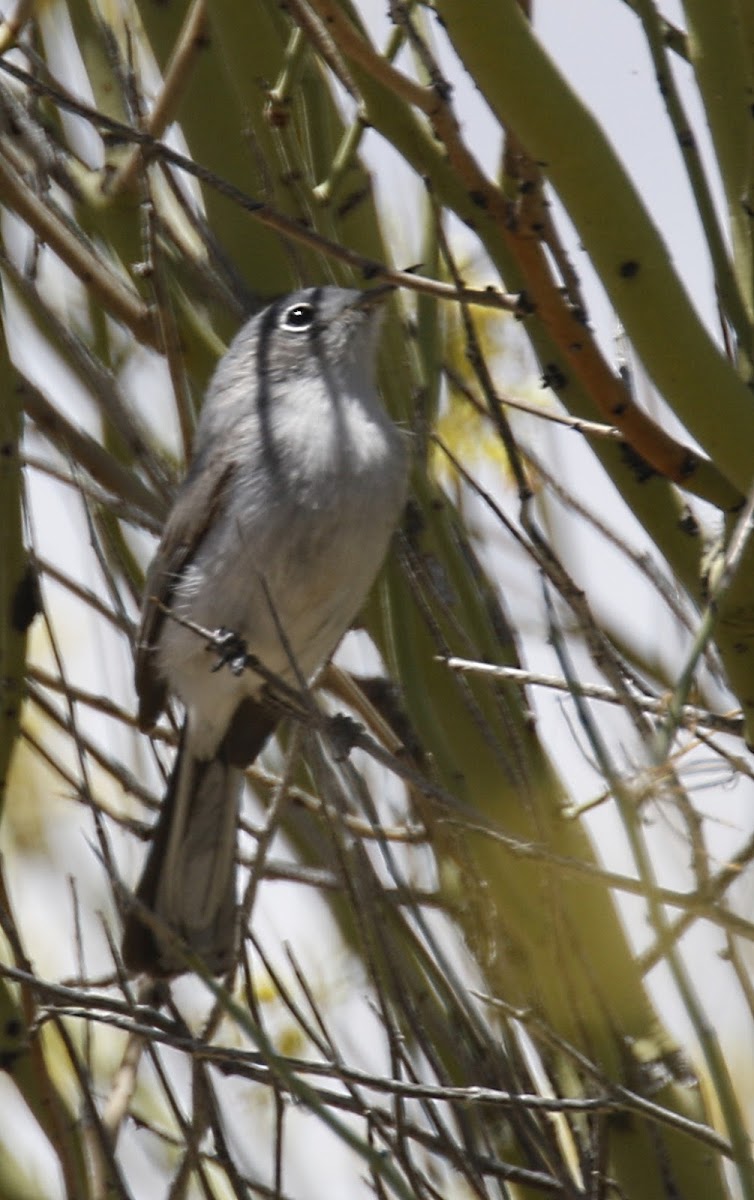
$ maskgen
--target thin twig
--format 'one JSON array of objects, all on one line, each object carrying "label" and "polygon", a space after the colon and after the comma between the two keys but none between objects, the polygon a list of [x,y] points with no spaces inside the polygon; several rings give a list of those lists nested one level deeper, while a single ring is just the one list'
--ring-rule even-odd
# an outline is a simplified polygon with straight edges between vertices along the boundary
[{"label": "thin twig", "polygon": [[[622,706],[624,699],[613,689],[604,685],[587,684],[577,681],[570,683],[565,679],[526,670],[475,661],[452,656],[446,659],[437,657],[451,670],[508,680],[527,686],[542,687]],[[693,730],[700,726],[736,736],[742,736],[743,725],[741,716],[718,714],[690,705],[683,705],[680,714],[680,725]],[[646,696],[634,696],[634,702],[644,711],[652,715],[667,716],[669,697],[659,698]]]}]

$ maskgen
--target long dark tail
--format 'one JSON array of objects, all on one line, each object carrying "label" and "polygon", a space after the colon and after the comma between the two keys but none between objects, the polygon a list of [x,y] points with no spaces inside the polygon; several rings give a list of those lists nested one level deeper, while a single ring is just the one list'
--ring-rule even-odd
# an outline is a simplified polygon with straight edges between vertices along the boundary
[{"label": "long dark tail", "polygon": [[[153,836],[153,840],[136,893],[136,899],[188,944],[214,974],[226,973],[234,961],[236,946],[235,851],[238,809],[243,780],[242,767],[252,763],[272,731],[278,718],[247,698],[238,709],[216,757],[206,760],[192,755],[190,725],[185,721],[179,748]],[[127,913],[122,948],[123,962],[129,970],[164,976],[179,974],[188,968],[169,941],[141,918],[135,908]]]},{"label": "long dark tail", "polygon": [[[241,771],[218,758],[202,761],[192,755],[185,727],[136,897],[145,906],[205,960],[212,973],[222,973],[232,965],[236,942],[235,853],[238,804],[243,778]],[[136,908],[127,914],[122,948],[123,960],[128,969],[160,976],[180,973],[187,968],[165,938],[141,919]]]}]

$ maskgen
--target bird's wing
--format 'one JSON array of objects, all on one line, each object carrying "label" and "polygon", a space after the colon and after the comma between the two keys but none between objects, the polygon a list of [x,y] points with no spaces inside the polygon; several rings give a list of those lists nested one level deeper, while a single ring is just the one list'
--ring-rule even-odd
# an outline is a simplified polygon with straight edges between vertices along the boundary
[{"label": "bird's wing", "polygon": [[156,647],[173,591],[183,572],[194,556],[225,502],[229,480],[234,470],[234,464],[218,459],[202,463],[201,470],[189,474],[183,484],[170,513],[157,551],[146,577],[135,659],[135,682],[139,705],[138,720],[140,728],[146,731],[153,727],[165,704],[166,684],[157,671]]}]

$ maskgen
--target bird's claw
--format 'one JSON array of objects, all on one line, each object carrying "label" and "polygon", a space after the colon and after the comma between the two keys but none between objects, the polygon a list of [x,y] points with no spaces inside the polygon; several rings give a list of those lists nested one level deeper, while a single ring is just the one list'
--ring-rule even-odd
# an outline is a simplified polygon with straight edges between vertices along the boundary
[{"label": "bird's claw", "polygon": [[207,650],[217,655],[217,662],[212,666],[212,671],[216,672],[227,666],[235,676],[240,676],[246,668],[249,657],[247,644],[244,638],[235,632],[224,627],[221,627],[214,631],[211,642],[207,645]]}]

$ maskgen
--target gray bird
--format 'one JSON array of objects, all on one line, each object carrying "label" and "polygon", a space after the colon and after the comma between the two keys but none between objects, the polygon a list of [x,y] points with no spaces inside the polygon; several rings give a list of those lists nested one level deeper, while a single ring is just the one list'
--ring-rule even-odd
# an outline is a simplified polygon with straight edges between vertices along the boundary
[{"label": "gray bird", "polygon": [[[360,291],[326,287],[305,289],[276,301],[242,327],[215,370],[199,419],[190,469],[180,488],[146,580],[135,666],[140,728],[150,730],[171,695],[186,709],[179,749],[136,897],[175,932],[218,974],[231,966],[236,946],[235,845],[243,767],[254,761],[280,716],[264,699],[262,679],[252,671],[215,670],[204,639],[167,616],[164,607],[204,628],[232,630],[268,669],[297,687],[296,669],[307,679],[328,659],[359,611],[381,565],[406,498],[407,440],[387,415],[376,389],[376,358],[380,305],[389,288]],[[185,969],[178,955],[132,908],[127,915],[122,956],[128,969],[169,976]]]}]

